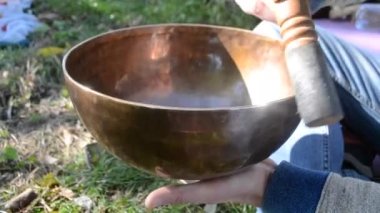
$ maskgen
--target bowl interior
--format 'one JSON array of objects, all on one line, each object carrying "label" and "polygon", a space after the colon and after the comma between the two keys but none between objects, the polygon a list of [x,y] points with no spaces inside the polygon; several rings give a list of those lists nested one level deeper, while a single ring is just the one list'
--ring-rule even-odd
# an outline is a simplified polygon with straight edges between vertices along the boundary
[{"label": "bowl interior", "polygon": [[69,55],[65,64],[71,78],[78,83],[105,95],[139,104],[146,104],[164,107],[195,108],[214,108],[237,107],[259,105],[293,96],[293,92],[287,72],[283,56],[283,48],[278,41],[259,36],[249,31],[222,27],[198,25],[160,25],[131,28],[104,34],[78,45]]}]

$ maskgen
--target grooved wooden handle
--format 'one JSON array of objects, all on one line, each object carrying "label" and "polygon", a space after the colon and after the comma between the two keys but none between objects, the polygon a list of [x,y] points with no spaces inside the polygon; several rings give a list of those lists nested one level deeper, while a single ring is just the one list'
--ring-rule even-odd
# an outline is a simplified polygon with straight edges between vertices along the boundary
[{"label": "grooved wooden handle", "polygon": [[323,55],[322,50],[318,42],[318,38],[309,8],[309,0],[270,0],[275,13],[278,25],[281,27],[281,32],[285,49],[285,57],[289,73],[295,90],[298,110],[302,118],[307,126],[313,127],[331,124],[339,121],[344,116],[340,101],[336,91],[335,86],[328,72],[327,64]]},{"label": "grooved wooden handle", "polygon": [[318,39],[314,24],[311,18],[311,14],[309,8],[309,0],[271,0],[275,2],[274,3],[274,8],[278,25],[281,27],[281,32],[286,49],[290,49],[295,48],[311,43],[316,42]]}]

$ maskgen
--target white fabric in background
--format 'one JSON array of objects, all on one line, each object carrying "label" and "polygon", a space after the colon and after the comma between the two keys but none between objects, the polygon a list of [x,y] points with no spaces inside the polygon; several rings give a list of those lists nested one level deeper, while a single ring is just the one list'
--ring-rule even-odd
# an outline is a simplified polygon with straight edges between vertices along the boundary
[{"label": "white fabric in background", "polygon": [[[7,0],[6,3],[7,4],[0,4],[0,9],[3,8],[7,8],[7,10],[12,11],[17,11],[21,12],[25,9],[31,8],[32,0]],[[1,0],[0,2],[2,2]]]},{"label": "white fabric in background", "polygon": [[6,4],[0,4],[0,43],[5,43],[16,44],[20,42],[25,41],[28,35],[36,29],[40,24],[35,16],[31,14],[26,13],[23,11],[31,6],[32,0],[8,0]]}]

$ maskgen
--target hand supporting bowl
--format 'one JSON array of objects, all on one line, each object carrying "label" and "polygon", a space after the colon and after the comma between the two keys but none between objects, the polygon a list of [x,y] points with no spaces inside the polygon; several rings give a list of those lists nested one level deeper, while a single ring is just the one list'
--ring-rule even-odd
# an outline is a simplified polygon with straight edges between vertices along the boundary
[{"label": "hand supporting bowl", "polygon": [[265,159],[283,144],[295,129],[299,121],[294,95],[284,59],[284,50],[279,41],[269,39],[241,29],[203,25],[181,24],[167,24],[136,27],[114,31],[89,39],[71,49],[65,57],[63,62],[65,81],[72,101],[83,123],[96,139],[112,153],[130,165],[162,177],[191,180],[198,180],[216,177],[234,172]]}]

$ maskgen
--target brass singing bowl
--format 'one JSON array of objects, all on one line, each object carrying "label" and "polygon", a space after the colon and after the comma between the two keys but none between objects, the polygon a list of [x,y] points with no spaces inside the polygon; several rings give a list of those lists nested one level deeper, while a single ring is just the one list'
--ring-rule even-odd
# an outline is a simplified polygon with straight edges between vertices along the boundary
[{"label": "brass singing bowl", "polygon": [[283,45],[278,41],[257,35],[248,30],[204,25],[175,24],[133,27],[110,32],[90,39],[74,47],[66,54],[63,64],[66,84],[72,101],[83,123],[96,139],[112,153],[128,164],[162,177],[191,180],[198,180],[211,178],[232,173],[265,159],[285,142],[299,122],[293,89],[291,85],[284,59]]}]

